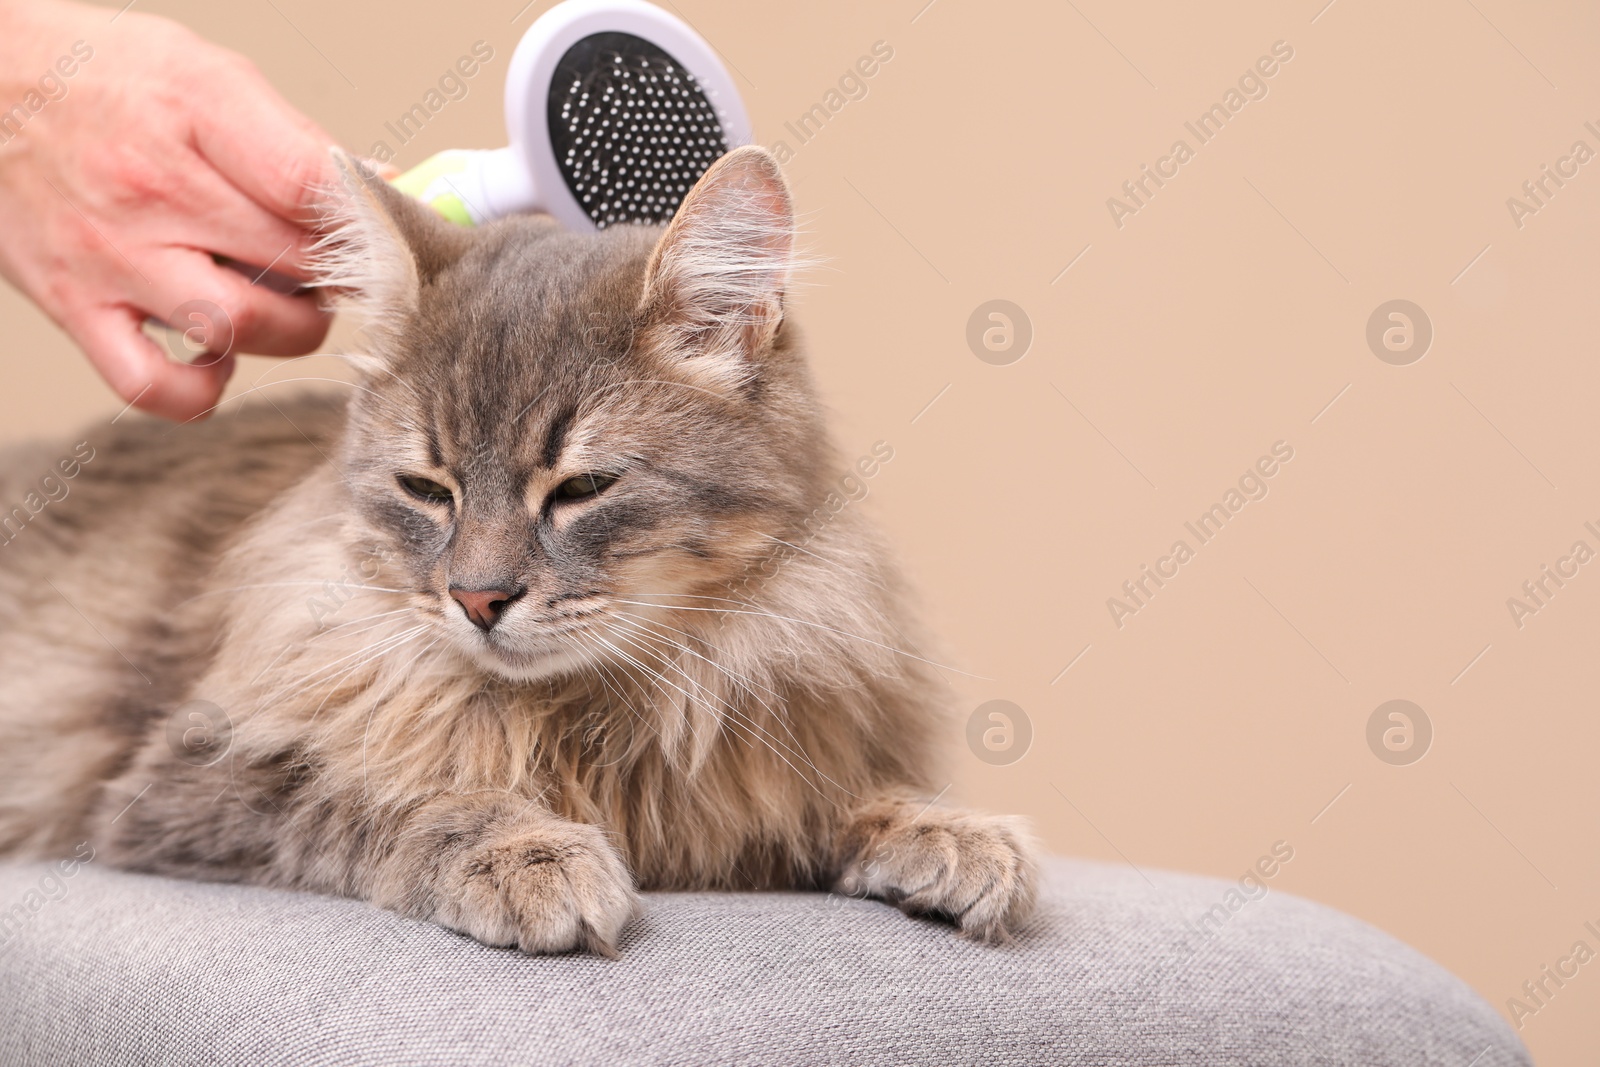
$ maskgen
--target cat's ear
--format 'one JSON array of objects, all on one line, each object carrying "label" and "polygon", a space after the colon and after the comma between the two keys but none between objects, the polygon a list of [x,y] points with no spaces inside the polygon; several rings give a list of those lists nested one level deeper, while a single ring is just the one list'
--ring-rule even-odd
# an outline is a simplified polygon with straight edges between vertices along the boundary
[{"label": "cat's ear", "polygon": [[644,339],[662,358],[678,362],[685,371],[720,391],[736,388],[756,374],[757,361],[769,349],[782,322],[784,295],[793,262],[795,230],[791,195],[775,159],[761,147],[745,146],[726,154],[706,172],[685,199],[654,250],[648,266],[641,308]]},{"label": "cat's ear", "polygon": [[331,151],[340,183],[327,193],[323,236],[316,254],[316,285],[336,291],[353,302],[366,320],[366,328],[382,336],[416,310],[421,287],[465,253],[471,234],[438,215],[435,211],[395,189],[364,163],[337,148]]}]

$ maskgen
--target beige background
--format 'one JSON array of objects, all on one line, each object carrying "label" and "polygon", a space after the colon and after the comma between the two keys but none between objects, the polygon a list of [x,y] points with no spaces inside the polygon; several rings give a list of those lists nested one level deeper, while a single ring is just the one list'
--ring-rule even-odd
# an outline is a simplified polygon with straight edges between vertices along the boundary
[{"label": "beige background", "polygon": [[[1036,737],[1020,762],[991,767],[951,736],[956,791],[978,805],[1029,814],[1057,851],[1235,878],[1280,839],[1296,852],[1272,885],[1362,916],[1445,963],[1499,1007],[1571,947],[1600,912],[1599,722],[1600,562],[1591,563],[1519,631],[1505,601],[1580,538],[1600,550],[1600,430],[1592,300],[1600,225],[1600,162],[1590,163],[1519,230],[1505,200],[1600,125],[1599,17],[1592,5],[1482,0],[1235,2],[1216,12],[1186,4],[811,1],[786,5],[680,0],[680,8],[736,67],[762,141],[773,145],[877,40],[895,56],[789,165],[813,249],[827,259],[798,298],[820,376],[851,456],[884,438],[897,450],[864,504],[892,530],[947,641],[963,708],[1001,697],[1025,708]],[[443,147],[501,144],[499,86],[514,43],[546,0],[519,14],[517,0],[361,5],[255,0],[224,4],[143,1],[255,59],[290,98],[354,148],[365,149],[479,38],[497,49],[489,68],[398,157],[406,166]],[[112,415],[120,406],[58,332],[12,292],[0,293],[7,339],[0,435],[17,439]],[[1105,604],[1279,439],[1293,445],[1294,460],[1119,631]],[[1105,202],[1176,139],[1278,40],[1295,50],[1256,99],[1119,230]],[[1600,1040],[1600,963],[1590,963],[1521,1032],[1541,1063],[1589,1063]],[[1436,331],[1426,358],[1406,367],[1380,362],[1364,340],[1368,315],[1395,297],[1419,303]],[[964,341],[968,315],[993,297],[1021,305],[1036,333],[1026,357],[1006,367],[980,362]],[[1368,716],[1394,697],[1417,702],[1435,729],[1427,757],[1407,767],[1382,763],[1365,741]],[[233,388],[254,385],[274,364],[247,361]],[[307,361],[274,376],[328,372]]]}]

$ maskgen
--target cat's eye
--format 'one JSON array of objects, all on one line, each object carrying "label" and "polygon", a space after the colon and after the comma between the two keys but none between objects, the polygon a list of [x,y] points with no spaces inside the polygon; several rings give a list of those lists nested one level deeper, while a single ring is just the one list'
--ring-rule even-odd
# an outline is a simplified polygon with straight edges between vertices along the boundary
[{"label": "cat's eye", "polygon": [[413,495],[421,499],[436,503],[449,503],[453,498],[453,493],[449,488],[435,481],[418,476],[401,475],[398,479],[403,488]]},{"label": "cat's eye", "polygon": [[618,479],[619,475],[603,473],[590,473],[569,478],[558,485],[552,494],[557,501],[574,501],[596,496],[614,484]]}]

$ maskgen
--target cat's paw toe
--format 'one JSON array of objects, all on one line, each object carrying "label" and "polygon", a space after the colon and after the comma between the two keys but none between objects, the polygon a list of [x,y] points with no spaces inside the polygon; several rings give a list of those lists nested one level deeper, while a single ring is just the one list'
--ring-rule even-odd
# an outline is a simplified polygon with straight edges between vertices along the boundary
[{"label": "cat's paw toe", "polygon": [[461,857],[452,873],[453,903],[439,919],[486,944],[511,947],[538,954],[586,951],[614,957],[616,940],[639,909],[632,879],[620,855],[599,828],[578,823],[555,826],[545,825],[519,833],[509,833]]},{"label": "cat's paw toe", "polygon": [[964,936],[987,942],[1002,942],[1031,912],[1035,897],[1037,876],[1031,841],[1018,820],[937,810],[885,825],[843,871],[835,886],[837,892],[858,896],[872,896],[891,902],[909,914],[938,916],[955,922]]}]

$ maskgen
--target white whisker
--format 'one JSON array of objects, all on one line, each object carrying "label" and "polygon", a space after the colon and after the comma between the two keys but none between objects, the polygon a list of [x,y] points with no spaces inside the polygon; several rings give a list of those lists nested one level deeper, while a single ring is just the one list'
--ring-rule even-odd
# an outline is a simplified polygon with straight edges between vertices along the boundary
[{"label": "white whisker", "polygon": [[[731,716],[729,721],[739,726],[765,745],[820,795],[828,798],[803,772],[780,751],[779,746],[784,743],[771,735],[745,713],[691,677],[677,665],[647,645],[619,630],[612,629],[613,635],[630,643],[633,647],[654,657],[665,668],[673,670],[689,684],[694,686],[727,709]],[[821,773],[809,756],[802,750],[789,750],[820,777],[839,788],[844,788]],[[688,693],[679,688],[688,697]]]},{"label": "white whisker", "polygon": [[[664,642],[670,647],[699,659],[735,683],[735,687],[749,694],[752,700],[776,720],[797,746],[801,745],[784,714],[785,703],[782,696],[770,688],[747,679],[718,662],[683,644],[653,630],[649,620],[631,613],[619,611],[615,615],[629,621],[628,625]],[[780,707],[774,708],[751,691],[758,687],[776,699]],[[672,627],[666,627],[693,639],[704,640]]]},{"label": "white whisker", "polygon": [[[320,587],[334,584],[332,579],[320,581],[309,580],[285,581],[247,584],[208,591],[189,598],[172,605],[174,609],[200,599],[251,589],[299,586],[313,586]],[[338,585],[337,588],[400,594],[407,594],[408,590],[396,589],[364,585]]]},{"label": "white whisker", "polygon": [[819,623],[769,612],[728,608],[698,607],[679,605],[664,605],[618,598],[616,602],[649,608],[707,612],[757,616],[769,618],[798,625],[809,626],[862,642],[933,667],[980,680],[991,680],[947,665],[941,664],[866,637]]},{"label": "white whisker", "polygon": [[852,579],[865,579],[876,588],[883,590],[887,588],[882,582],[871,576],[859,571],[853,572],[847,570],[836,561],[811,551],[803,546],[794,544],[772,535],[764,534],[769,540],[804,554],[825,564]]}]

